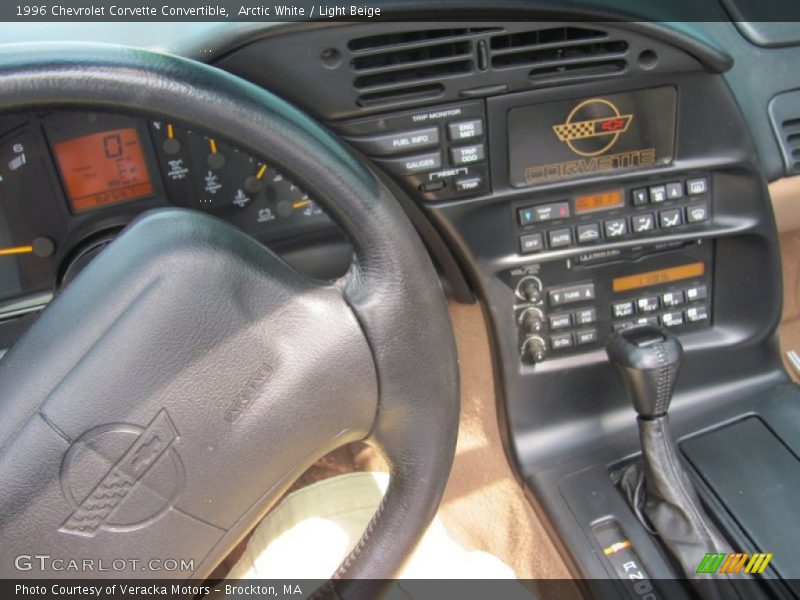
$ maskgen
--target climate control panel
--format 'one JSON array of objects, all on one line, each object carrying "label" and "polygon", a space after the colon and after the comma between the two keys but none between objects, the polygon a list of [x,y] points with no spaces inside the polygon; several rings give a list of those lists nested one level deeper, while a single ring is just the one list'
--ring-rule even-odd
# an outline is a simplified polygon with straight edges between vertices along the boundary
[{"label": "climate control panel", "polygon": [[611,255],[587,255],[577,258],[534,263],[505,272],[502,276],[509,288],[513,317],[518,333],[518,346],[522,363],[532,364],[558,357],[600,348],[612,331],[641,323],[657,324],[680,333],[707,327],[712,324],[712,296],[713,244],[700,241],[686,243],[675,243],[616,252]]}]

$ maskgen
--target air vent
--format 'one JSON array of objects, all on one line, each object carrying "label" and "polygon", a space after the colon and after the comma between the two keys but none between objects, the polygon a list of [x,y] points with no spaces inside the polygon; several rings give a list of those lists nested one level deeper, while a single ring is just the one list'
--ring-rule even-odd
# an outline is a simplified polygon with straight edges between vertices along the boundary
[{"label": "air vent", "polygon": [[496,28],[450,28],[445,29],[396,32],[349,40],[348,47],[353,55],[350,65],[354,74],[353,85],[359,94],[356,103],[362,107],[411,102],[435,98],[445,93],[441,80],[469,75],[475,71],[475,60],[474,37],[500,30]]},{"label": "air vent", "polygon": [[790,170],[796,174],[800,173],[800,118],[787,120],[782,123],[782,128],[786,145],[787,158],[789,163]]},{"label": "air vent", "polygon": [[513,69],[521,67],[532,68],[529,74],[531,81],[537,84],[548,84],[566,80],[574,80],[611,76],[621,74],[627,70],[626,54],[629,44],[623,40],[611,39],[607,32],[599,30],[569,26],[493,36],[490,43],[492,67],[497,70]]}]

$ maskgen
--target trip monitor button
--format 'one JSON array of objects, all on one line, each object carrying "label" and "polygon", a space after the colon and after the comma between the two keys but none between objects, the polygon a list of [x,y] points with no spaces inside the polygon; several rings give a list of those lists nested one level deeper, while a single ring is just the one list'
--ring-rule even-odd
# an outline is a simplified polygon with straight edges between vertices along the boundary
[{"label": "trip monitor button", "polygon": [[464,121],[447,124],[448,135],[451,141],[457,141],[476,138],[481,136],[483,133],[483,122],[479,119],[474,120]]},{"label": "trip monitor button", "polygon": [[482,161],[485,157],[485,148],[483,144],[472,144],[474,145],[456,147],[450,149],[450,153],[452,164],[456,166],[475,163]]},{"label": "trip monitor button", "polygon": [[365,153],[373,155],[380,155],[397,154],[437,146],[439,142],[439,127],[431,127],[422,129],[358,138],[355,142]]}]

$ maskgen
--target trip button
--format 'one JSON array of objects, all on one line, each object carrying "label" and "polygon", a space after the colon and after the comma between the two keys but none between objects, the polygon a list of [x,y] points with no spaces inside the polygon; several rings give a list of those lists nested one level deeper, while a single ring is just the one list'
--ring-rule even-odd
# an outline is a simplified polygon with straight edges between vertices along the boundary
[{"label": "trip button", "polygon": [[473,144],[475,145],[463,146],[450,149],[450,155],[452,163],[457,166],[479,162],[483,160],[485,156],[485,148],[483,144]]},{"label": "trip button", "polygon": [[483,186],[483,179],[479,176],[469,178],[456,180],[454,183],[455,188],[457,192],[464,193],[472,192],[480,190]]},{"label": "trip button", "polygon": [[483,122],[479,119],[474,120],[462,121],[448,124],[447,127],[448,135],[451,141],[458,141],[480,137],[483,133]]},{"label": "trip button", "polygon": [[543,251],[544,245],[543,235],[540,233],[532,233],[520,237],[520,248],[522,253],[524,254]]},{"label": "trip button", "polygon": [[401,158],[385,159],[379,159],[378,162],[393,173],[402,176],[437,169],[442,166],[442,159],[441,152],[437,152]]},{"label": "trip button", "polygon": [[637,300],[636,303],[637,308],[640,313],[650,313],[654,312],[658,310],[660,306],[658,297],[644,297]]},{"label": "trip button", "polygon": [[595,298],[595,288],[593,283],[563,287],[548,291],[549,302],[552,307],[578,302],[592,300]]},{"label": "trip button", "polygon": [[562,229],[552,230],[548,232],[549,248],[559,248],[569,246],[572,242],[572,232],[570,228],[566,228]]},{"label": "trip button", "polygon": [[563,350],[572,348],[574,344],[573,341],[573,337],[571,333],[567,332],[568,333],[555,334],[550,336],[550,344],[553,351]]},{"label": "trip button", "polygon": [[384,155],[400,153],[437,146],[439,142],[439,131],[438,126],[410,131],[392,133],[354,139],[354,143],[367,154]]}]

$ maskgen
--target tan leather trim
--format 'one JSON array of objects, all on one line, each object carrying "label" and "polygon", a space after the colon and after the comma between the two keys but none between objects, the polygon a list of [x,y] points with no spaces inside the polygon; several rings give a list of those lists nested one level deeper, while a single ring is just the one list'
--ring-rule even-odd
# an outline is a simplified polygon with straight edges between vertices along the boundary
[{"label": "tan leather trim", "polygon": [[769,185],[769,190],[779,232],[787,232],[800,230],[800,176],[785,178],[777,180]]}]

